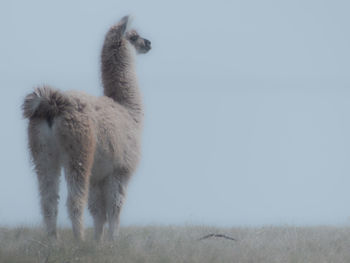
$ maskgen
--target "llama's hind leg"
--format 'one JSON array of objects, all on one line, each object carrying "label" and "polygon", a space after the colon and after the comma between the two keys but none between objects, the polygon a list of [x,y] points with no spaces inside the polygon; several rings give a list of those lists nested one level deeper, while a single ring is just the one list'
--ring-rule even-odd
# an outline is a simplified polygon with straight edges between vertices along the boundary
[{"label": "llama's hind leg", "polygon": [[59,167],[54,167],[56,168],[51,167],[47,174],[38,173],[39,184],[41,203],[41,208],[46,228],[47,232],[50,237],[57,238],[57,216],[58,212],[59,188],[59,179],[60,171]]},{"label": "llama's hind leg", "polygon": [[52,130],[48,126],[46,122],[36,121],[31,120],[29,127],[29,144],[35,169],[37,174],[40,197],[41,209],[46,229],[49,236],[56,239],[57,237],[57,226],[56,228],[58,211],[59,189],[59,182],[61,167],[60,158],[60,154],[55,141]]},{"label": "llama's hind leg", "polygon": [[97,242],[101,240],[103,233],[103,228],[106,221],[106,207],[102,184],[101,182],[90,182],[89,193],[88,204],[89,210],[93,218],[94,222],[94,237]]},{"label": "llama's hind leg", "polygon": [[48,159],[46,160],[37,162],[36,167],[37,174],[39,186],[41,206],[41,209],[46,229],[49,236],[55,239],[57,238],[57,219],[58,209],[59,191],[59,187],[60,167],[56,161]]},{"label": "llama's hind leg", "polygon": [[126,189],[127,180],[122,178],[118,176],[109,176],[106,180],[104,190],[105,188],[106,205],[108,225],[108,238],[111,242],[114,238],[114,236],[116,229],[118,232],[120,217],[120,212],[125,199]]},{"label": "llama's hind leg", "polygon": [[83,215],[84,209],[86,202],[88,190],[89,178],[89,171],[86,170],[84,166],[88,166],[78,158],[74,158],[68,162],[70,163],[65,166],[65,175],[67,186],[68,192],[67,203],[68,213],[72,223],[73,232],[75,239],[80,240],[84,240],[83,225]]},{"label": "llama's hind leg", "polygon": [[73,234],[77,240],[82,240],[84,236],[83,233],[83,215],[84,209],[87,199],[89,181],[92,167],[95,148],[95,141],[92,132],[92,125],[88,117],[76,112],[74,112],[62,118],[58,124],[59,140],[63,156],[63,163],[68,191],[67,206],[69,215],[72,222]]}]

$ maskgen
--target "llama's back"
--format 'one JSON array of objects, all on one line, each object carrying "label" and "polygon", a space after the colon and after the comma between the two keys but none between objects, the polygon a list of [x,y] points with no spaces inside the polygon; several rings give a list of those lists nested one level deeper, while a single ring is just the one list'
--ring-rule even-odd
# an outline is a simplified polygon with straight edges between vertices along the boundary
[{"label": "llama's back", "polygon": [[[24,115],[30,119],[29,132],[32,141],[36,141],[40,140],[40,135],[45,134],[46,141],[50,137],[50,142],[44,142],[57,146],[60,150],[60,159],[64,159],[70,155],[65,152],[70,149],[81,149],[80,144],[91,145],[94,151],[92,174],[93,177],[102,177],[121,169],[131,172],[134,170],[138,162],[140,153],[140,137],[141,123],[135,121],[132,114],[123,106],[117,103],[112,99],[105,96],[99,97],[92,96],[80,91],[70,91],[66,92],[57,90],[47,87],[38,88],[35,92],[28,95],[24,103]],[[30,146],[33,150],[38,151],[38,147]],[[76,154],[80,154],[78,150]]]}]

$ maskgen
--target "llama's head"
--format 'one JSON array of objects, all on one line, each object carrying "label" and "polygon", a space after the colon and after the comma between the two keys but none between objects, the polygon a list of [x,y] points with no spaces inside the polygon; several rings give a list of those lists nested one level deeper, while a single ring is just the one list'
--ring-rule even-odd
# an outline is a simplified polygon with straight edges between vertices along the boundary
[{"label": "llama's head", "polygon": [[151,48],[151,42],[147,39],[143,38],[138,34],[136,30],[129,30],[131,31],[126,32],[125,36],[131,44],[132,45],[133,45],[137,52],[141,54],[147,53]]},{"label": "llama's head", "polygon": [[151,48],[151,42],[147,39],[143,38],[138,34],[136,30],[127,30],[130,24],[130,20],[131,20],[129,16],[124,16],[120,21],[115,27],[116,27],[122,39],[126,39],[135,49],[138,53],[143,54],[148,52]]}]

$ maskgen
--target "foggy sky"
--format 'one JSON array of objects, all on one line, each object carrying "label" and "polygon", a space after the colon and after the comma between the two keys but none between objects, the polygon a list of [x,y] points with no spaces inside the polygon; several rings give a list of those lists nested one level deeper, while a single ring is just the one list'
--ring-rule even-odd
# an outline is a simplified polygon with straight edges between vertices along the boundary
[{"label": "foggy sky", "polygon": [[[96,95],[102,94],[99,70],[99,55],[103,39],[108,27],[128,13],[134,16],[133,26],[145,37],[151,40],[153,49],[147,54],[137,57],[137,70],[145,107],[145,127],[143,137],[143,157],[137,172],[131,181],[121,220],[122,225],[139,224],[207,224],[224,226],[274,224],[350,224],[350,117],[350,66],[349,1],[223,1],[115,1],[6,1],[0,3],[0,81],[2,93],[0,106],[1,130],[1,144],[0,225],[39,224],[41,220],[35,174],[32,170],[27,149],[26,121],[21,118],[20,106],[24,97],[34,86],[46,83],[63,90],[77,89]],[[66,187],[62,179],[59,218],[59,225],[69,224],[65,206]],[[91,225],[91,219],[86,212],[86,223]]]}]

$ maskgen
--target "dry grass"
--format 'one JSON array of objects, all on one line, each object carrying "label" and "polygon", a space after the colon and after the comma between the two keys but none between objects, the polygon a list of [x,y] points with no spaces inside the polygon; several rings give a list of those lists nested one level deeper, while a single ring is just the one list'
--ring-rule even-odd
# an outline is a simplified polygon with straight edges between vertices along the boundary
[{"label": "dry grass", "polygon": [[[92,240],[92,229],[87,230],[86,238],[88,241],[78,244],[73,241],[72,232],[68,229],[60,229],[60,240],[51,244],[46,238],[43,229],[27,228],[22,227],[13,229],[0,228],[0,263],[69,263],[82,262],[86,263],[99,262],[103,263],[114,262],[126,263],[131,262],[135,263],[150,262],[154,263],[181,262],[210,262],[265,263],[282,262],[290,263],[305,262],[309,263],[336,262],[350,262],[350,228],[330,227],[273,227],[251,228],[216,228],[192,226],[182,227],[178,226],[161,227],[150,226],[146,227],[125,227],[120,230],[119,238],[113,243],[105,242],[97,246]],[[214,237],[199,241],[201,237],[211,233],[219,233],[234,237],[237,241]]]}]

